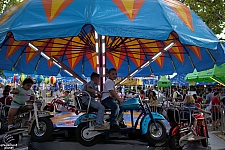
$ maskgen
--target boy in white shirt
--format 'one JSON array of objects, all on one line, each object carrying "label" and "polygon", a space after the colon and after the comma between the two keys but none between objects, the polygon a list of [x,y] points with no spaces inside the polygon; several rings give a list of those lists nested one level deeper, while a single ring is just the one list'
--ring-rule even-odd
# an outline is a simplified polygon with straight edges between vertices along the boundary
[{"label": "boy in white shirt", "polygon": [[[114,68],[110,68],[108,72],[108,78],[105,83],[103,87],[102,98],[102,104],[107,107],[111,109],[110,120],[110,128],[111,130],[115,130],[120,129],[120,125],[119,127],[117,123],[118,122],[119,110],[120,112],[119,106],[116,101],[116,100],[121,103],[124,101],[123,99],[118,96],[115,90],[115,85],[114,80],[116,80],[117,76],[117,70]],[[127,125],[121,124],[125,127]]]}]

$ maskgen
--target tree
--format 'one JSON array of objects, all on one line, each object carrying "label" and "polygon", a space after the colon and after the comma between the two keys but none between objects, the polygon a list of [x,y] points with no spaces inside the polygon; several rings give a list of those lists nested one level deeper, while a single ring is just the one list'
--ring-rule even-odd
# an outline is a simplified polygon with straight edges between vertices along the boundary
[{"label": "tree", "polygon": [[4,12],[11,7],[16,4],[23,1],[24,0],[1,0],[0,5],[0,14]]},{"label": "tree", "polygon": [[179,0],[188,6],[191,9],[199,16],[202,18],[202,19],[207,25],[215,34],[219,34],[223,33],[223,29],[225,28],[225,0]]},{"label": "tree", "polygon": [[[225,28],[225,0],[179,0],[189,7],[199,16],[202,18],[202,19],[215,34],[219,34],[223,33],[223,29]],[[0,14],[4,12],[9,8],[14,5],[23,0],[3,0],[3,2],[0,2]]]}]

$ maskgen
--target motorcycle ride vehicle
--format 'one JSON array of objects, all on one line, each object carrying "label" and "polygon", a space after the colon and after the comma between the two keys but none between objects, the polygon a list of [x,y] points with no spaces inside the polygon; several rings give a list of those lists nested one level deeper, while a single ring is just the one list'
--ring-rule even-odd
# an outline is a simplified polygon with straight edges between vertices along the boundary
[{"label": "motorcycle ride vehicle", "polygon": [[46,110],[52,112],[56,112],[60,113],[60,112],[65,111],[74,112],[77,116],[79,112],[78,111],[75,107],[75,106],[70,105],[65,103],[64,99],[63,98],[59,99],[61,98],[54,98],[49,104],[48,102],[44,108],[44,110]]},{"label": "motorcycle ride vehicle", "polygon": [[[207,127],[206,120],[202,114],[201,113],[197,114],[194,114],[195,119],[197,119],[197,125],[195,130],[192,128],[191,117],[192,114],[190,108],[182,106],[174,106],[174,108],[171,108],[167,110],[168,121],[169,121],[171,128],[169,134],[169,145],[170,149],[175,150],[182,150],[182,149],[187,142],[197,141],[201,141],[201,143],[203,147],[207,147],[208,145],[208,140],[209,136],[208,135],[208,131]],[[183,115],[188,108],[190,116],[190,118],[189,119],[185,119],[183,116]]]},{"label": "motorcycle ride vehicle", "polygon": [[[142,101],[139,95],[139,98],[134,98],[128,99],[121,104],[120,106],[120,110],[125,111],[129,111],[130,113],[132,126],[123,129],[115,130],[109,130],[110,126],[109,122],[105,121],[104,125],[107,129],[108,130],[94,130],[94,123],[96,119],[96,111],[92,111],[93,108],[90,107],[90,102],[91,98],[88,92],[84,92],[85,94],[89,96],[89,103],[87,107],[86,108],[86,114],[81,115],[76,121],[74,125],[77,126],[76,133],[76,138],[79,143],[84,146],[92,146],[96,144],[100,141],[101,137],[101,135],[106,135],[104,136],[109,137],[114,133],[119,133],[122,135],[132,135],[132,133],[134,133],[138,132],[137,126],[140,125],[140,131],[142,135],[144,135],[145,138],[149,144],[155,144],[160,143],[165,141],[167,133],[166,132],[166,128],[164,124],[161,121],[166,119],[160,114],[155,112],[151,112],[150,108],[147,102],[146,101]],[[140,113],[135,122],[134,123],[134,118],[133,114],[136,109]],[[110,115],[106,113],[103,118],[106,120],[110,118]],[[106,111],[111,111],[106,109]],[[82,105],[81,103],[78,105]]]},{"label": "motorcycle ride vehicle", "polygon": [[26,101],[25,105],[21,106],[18,111],[16,115],[14,117],[14,125],[15,130],[9,131],[8,130],[8,126],[7,121],[8,123],[7,114],[8,114],[6,110],[8,110],[9,106],[1,105],[1,113],[5,116],[1,115],[1,129],[2,133],[1,137],[7,134],[20,134],[24,132],[26,132],[26,128],[27,128],[27,132],[31,135],[31,139],[34,141],[41,142],[49,140],[53,132],[53,126],[52,122],[50,118],[54,116],[52,112],[47,111],[43,111],[42,101],[38,100],[28,100],[30,101]]}]

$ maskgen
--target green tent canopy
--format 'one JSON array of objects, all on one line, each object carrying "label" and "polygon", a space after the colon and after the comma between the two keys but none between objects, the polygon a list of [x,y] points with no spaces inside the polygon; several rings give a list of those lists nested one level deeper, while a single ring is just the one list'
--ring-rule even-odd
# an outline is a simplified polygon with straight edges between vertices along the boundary
[{"label": "green tent canopy", "polygon": [[160,87],[170,87],[171,85],[171,81],[166,78],[168,77],[164,76],[161,76],[159,81],[158,82],[157,86]]},{"label": "green tent canopy", "polygon": [[193,73],[188,73],[185,78],[186,81],[191,82],[200,82],[200,80],[198,78],[198,73],[196,69],[194,69]]},{"label": "green tent canopy", "polygon": [[190,73],[186,75],[185,80],[189,81],[190,82],[202,82],[200,81],[209,82],[219,82],[223,84],[225,83],[225,64],[221,64],[223,65],[217,66],[215,64],[214,68],[207,70],[199,72],[198,73],[195,69],[193,73]]}]

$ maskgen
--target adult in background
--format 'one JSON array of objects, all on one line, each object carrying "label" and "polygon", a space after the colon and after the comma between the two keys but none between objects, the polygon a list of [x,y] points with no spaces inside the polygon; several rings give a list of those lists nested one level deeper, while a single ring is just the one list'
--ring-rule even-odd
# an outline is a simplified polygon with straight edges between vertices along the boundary
[{"label": "adult in background", "polygon": [[199,94],[198,98],[197,99],[197,103],[202,104],[203,101],[202,94]]},{"label": "adult in background", "polygon": [[182,101],[182,97],[180,93],[179,93],[177,88],[175,88],[177,87],[173,88],[173,98],[172,96],[173,100],[172,98],[173,101],[171,102],[176,102],[181,99]]},{"label": "adult in background", "polygon": [[183,89],[183,94],[182,92],[183,96],[182,100],[184,101],[185,98],[187,94],[187,90],[185,89]]},{"label": "adult in background", "polygon": [[212,99],[212,106],[211,110],[212,114],[212,128],[213,130],[218,129],[218,126],[221,118],[220,107],[220,94],[219,92],[215,92],[214,95],[214,97]]},{"label": "adult in background", "polygon": [[210,101],[211,103],[213,96],[214,98],[214,93],[213,93],[211,88],[208,88],[208,94],[206,96],[206,104],[210,104]]}]

